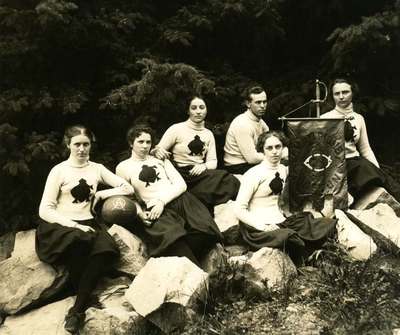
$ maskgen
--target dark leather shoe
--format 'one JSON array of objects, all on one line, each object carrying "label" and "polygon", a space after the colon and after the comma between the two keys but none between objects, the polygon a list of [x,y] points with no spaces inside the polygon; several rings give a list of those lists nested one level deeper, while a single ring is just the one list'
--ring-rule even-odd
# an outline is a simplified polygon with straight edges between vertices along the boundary
[{"label": "dark leather shoe", "polygon": [[65,322],[64,326],[65,330],[72,334],[77,334],[82,325],[85,318],[85,313],[78,313],[70,310],[66,316],[65,318]]}]

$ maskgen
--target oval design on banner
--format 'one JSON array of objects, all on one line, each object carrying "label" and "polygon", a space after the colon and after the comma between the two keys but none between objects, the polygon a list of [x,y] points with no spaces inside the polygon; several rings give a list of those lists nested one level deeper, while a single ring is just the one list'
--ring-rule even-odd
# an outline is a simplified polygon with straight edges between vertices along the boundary
[{"label": "oval design on banner", "polygon": [[308,167],[311,170],[317,172],[321,172],[325,170],[331,165],[332,161],[332,159],[328,156],[324,154],[315,153],[307,157],[308,158],[304,161],[304,165]]}]

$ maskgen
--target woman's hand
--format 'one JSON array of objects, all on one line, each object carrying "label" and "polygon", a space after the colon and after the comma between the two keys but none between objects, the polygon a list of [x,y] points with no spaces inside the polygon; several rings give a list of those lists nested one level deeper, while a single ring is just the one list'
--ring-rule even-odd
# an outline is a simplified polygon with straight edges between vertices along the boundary
[{"label": "woman's hand", "polygon": [[153,155],[157,158],[161,160],[169,159],[171,155],[171,153],[163,148],[162,147],[158,147],[156,146],[152,151],[151,149],[151,154]]},{"label": "woman's hand", "polygon": [[149,212],[147,211],[143,211],[143,209],[137,203],[137,214],[140,220],[147,226],[151,226],[152,222],[149,218]]},{"label": "woman's hand", "polygon": [[157,220],[163,212],[165,205],[163,201],[159,199],[153,199],[155,200],[151,200],[147,203],[147,207],[152,209],[148,212],[148,220],[154,221],[152,220]]},{"label": "woman's hand", "polygon": [[205,164],[204,163],[202,164],[198,164],[194,165],[192,169],[189,172],[190,175],[195,176],[199,175],[205,171],[207,169]]},{"label": "woman's hand", "polygon": [[265,225],[265,226],[263,230],[268,232],[269,231],[273,231],[279,229],[279,226],[275,224],[269,224]]},{"label": "woman's hand", "polygon": [[103,195],[103,191],[98,191],[94,194],[93,198],[91,208],[95,208],[96,204],[100,201],[106,198]]}]

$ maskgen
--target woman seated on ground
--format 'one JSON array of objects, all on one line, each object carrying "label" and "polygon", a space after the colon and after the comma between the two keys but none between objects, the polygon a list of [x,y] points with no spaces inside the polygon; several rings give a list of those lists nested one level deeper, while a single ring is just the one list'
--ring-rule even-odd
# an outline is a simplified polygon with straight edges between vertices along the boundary
[{"label": "woman seated on ground", "polygon": [[188,186],[188,190],[205,204],[213,214],[213,207],[236,197],[240,184],[238,179],[224,170],[217,170],[217,160],[215,140],[213,133],[205,127],[205,118],[207,114],[207,108],[204,99],[199,96],[193,96],[188,101],[188,113],[189,117],[186,121],[175,124],[169,127],[153,151],[154,155],[161,160],[171,158],[176,168],[183,177]]},{"label": "woman seated on ground", "polygon": [[[39,258],[46,263],[57,265],[63,264],[68,268],[72,288],[76,290],[77,296],[74,304],[65,317],[65,329],[72,334],[77,333],[85,318],[85,313],[92,290],[94,289],[99,278],[106,274],[113,262],[119,255],[119,250],[113,239],[107,232],[106,228],[97,222],[91,212],[91,208],[100,200],[105,199],[113,195],[127,195],[133,193],[133,187],[123,179],[112,173],[101,164],[95,163],[89,160],[90,149],[95,137],[85,126],[76,125],[65,129],[64,142],[69,150],[69,158],[52,168],[47,179],[39,210],[39,215],[42,220],[39,224],[36,233],[36,250]],[[99,183],[114,187],[106,190],[97,191],[97,187]]]},{"label": "woman seated on ground", "polygon": [[278,200],[283,188],[289,169],[281,163],[282,150],[287,142],[282,132],[269,131],[261,134],[256,145],[256,151],[264,153],[264,160],[260,163],[246,172],[243,176],[240,189],[236,200],[235,209],[239,222],[239,241],[254,250],[264,247],[272,247],[284,249],[291,257],[295,263],[299,263],[306,253],[317,247],[334,231],[336,220],[326,218],[314,219],[311,213],[300,213],[286,218],[281,212],[278,205]]},{"label": "woman seated on ground", "polygon": [[169,160],[160,160],[150,155],[153,138],[153,131],[150,127],[143,125],[138,125],[129,129],[127,133],[127,141],[132,150],[130,158],[121,162],[116,169],[116,173],[132,184],[137,197],[144,201],[146,207],[143,213],[138,214],[146,224],[142,225],[143,238],[147,244],[150,256],[185,256],[198,266],[202,257],[221,237],[219,229],[205,206],[194,196],[186,191],[186,184],[182,177]]},{"label": "woman seated on ground", "polygon": [[335,108],[321,116],[323,118],[345,118],[345,154],[347,170],[347,177],[349,193],[356,199],[360,198],[363,194],[373,187],[382,186],[400,202],[400,187],[394,180],[380,169],[378,162],[370,146],[364,117],[360,114],[354,111],[352,100],[353,96],[352,87],[348,81],[344,79],[337,79],[333,82],[332,89],[333,98],[335,103]]}]

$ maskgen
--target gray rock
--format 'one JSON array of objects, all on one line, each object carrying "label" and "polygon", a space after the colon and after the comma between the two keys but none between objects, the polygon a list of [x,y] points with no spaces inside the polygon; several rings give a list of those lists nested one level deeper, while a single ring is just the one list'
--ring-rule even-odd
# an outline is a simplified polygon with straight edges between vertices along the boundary
[{"label": "gray rock", "polygon": [[125,294],[127,300],[140,315],[146,316],[159,308],[163,304],[168,302],[179,304],[186,307],[195,299],[202,296],[203,290],[208,286],[208,274],[198,267],[185,257],[161,257],[157,258],[150,258],[145,266],[136,277]]},{"label": "gray rock", "polygon": [[148,257],[145,245],[141,239],[131,233],[126,229],[120,226],[114,224],[108,231],[115,240],[120,250],[121,256],[117,264],[117,270],[136,276],[146,263],[148,259]]},{"label": "gray rock", "polygon": [[40,261],[37,256],[34,247],[35,230],[21,232],[17,233],[15,241],[15,247],[11,257],[0,263],[0,272],[2,275],[0,278],[0,310],[7,314],[14,314],[26,308],[39,304],[59,292],[65,283],[67,277],[65,271],[55,269],[51,266]]},{"label": "gray rock", "polygon": [[365,209],[369,209],[373,207],[379,203],[384,203],[390,206],[394,211],[399,218],[400,216],[400,205],[393,196],[388,193],[383,187],[378,187],[373,189],[358,200],[353,204],[353,209],[361,210]]},{"label": "gray rock", "polygon": [[[383,203],[378,203],[373,207],[369,209],[365,210],[349,210],[349,214],[350,213],[363,223],[373,230],[368,232],[375,239],[379,239],[385,238],[389,240],[399,248],[400,246],[400,218],[396,214],[393,208],[387,204]],[[374,231],[379,233],[381,235],[377,236],[374,232]]]},{"label": "gray rock", "polygon": [[64,330],[64,319],[70,307],[73,305],[74,300],[73,296],[68,298],[45,306],[21,315],[7,317],[4,323],[0,328],[0,334],[3,335],[69,335],[69,333]]},{"label": "gray rock", "polygon": [[214,219],[217,225],[221,232],[223,232],[229,228],[238,224],[239,222],[234,210],[235,202],[233,201],[228,201],[228,202],[214,207]]},{"label": "gray rock", "polygon": [[104,334],[124,335],[133,334],[139,335],[141,334],[145,335],[145,322],[144,318],[134,311],[132,307],[125,299],[124,294],[130,283],[126,278],[119,278],[112,280],[104,280],[100,286],[96,290],[95,294],[101,304],[101,308],[90,307],[86,312],[86,321],[84,327],[80,333],[81,335]]},{"label": "gray rock", "polygon": [[195,306],[199,299],[204,301],[208,286],[208,274],[202,270],[185,257],[161,257],[159,258],[150,258],[146,265],[138,274],[125,294],[125,298],[132,305],[136,312],[145,317],[156,325],[165,332],[168,333],[176,329],[181,329],[191,313],[191,309]]},{"label": "gray rock", "polygon": [[339,243],[343,245],[347,249],[349,253],[354,259],[359,260],[365,260],[371,257],[377,250],[377,246],[374,241],[370,236],[366,234],[356,225],[349,219],[343,211],[339,210],[335,210],[335,215],[338,220],[336,226],[338,234],[338,239]]},{"label": "gray rock", "polygon": [[247,283],[251,286],[257,289],[263,290],[267,287],[273,289],[280,289],[286,285],[291,278],[297,274],[296,266],[293,263],[289,256],[278,249],[265,247],[253,253],[251,257],[248,258],[244,265],[245,270],[244,275]]}]

